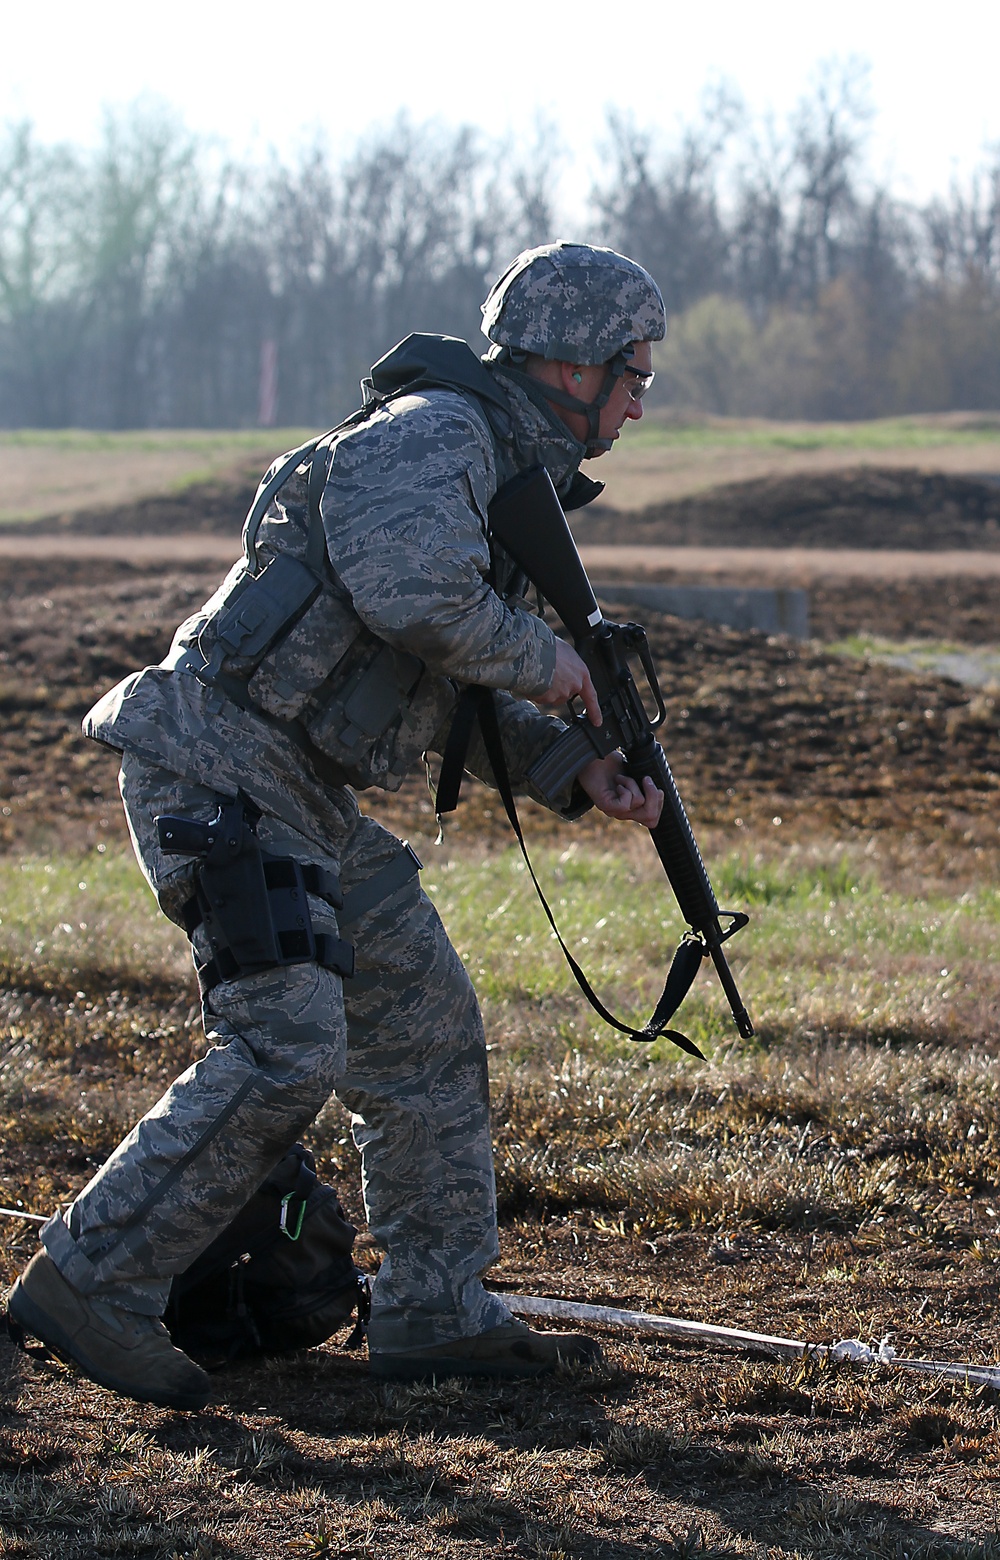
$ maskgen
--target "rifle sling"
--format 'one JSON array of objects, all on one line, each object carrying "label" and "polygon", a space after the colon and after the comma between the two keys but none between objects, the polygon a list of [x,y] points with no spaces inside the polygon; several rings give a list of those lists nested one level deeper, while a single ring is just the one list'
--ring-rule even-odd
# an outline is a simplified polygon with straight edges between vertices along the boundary
[{"label": "rifle sling", "polygon": [[487,754],[505,810],[541,905],[570,969],[586,999],[606,1023],[634,1041],[647,1043],[662,1035],[690,1055],[704,1059],[698,1047],[681,1033],[666,1026],[693,982],[706,949],[699,939],[684,938],[673,958],[662,993],[651,1017],[641,1030],[616,1019],[596,994],[583,970],[565,942],[532,865],[517,814],[492,689],[470,685],[463,690],[443,756],[437,799],[437,814],[454,809],[458,799],[462,770],[474,722],[478,718]]},{"label": "rifle sling", "polygon": [[467,754],[478,712],[477,694],[479,690],[473,685],[467,685],[462,689],[457,702],[443,753],[435,800],[435,811],[439,821],[443,814],[454,811],[457,807]]}]

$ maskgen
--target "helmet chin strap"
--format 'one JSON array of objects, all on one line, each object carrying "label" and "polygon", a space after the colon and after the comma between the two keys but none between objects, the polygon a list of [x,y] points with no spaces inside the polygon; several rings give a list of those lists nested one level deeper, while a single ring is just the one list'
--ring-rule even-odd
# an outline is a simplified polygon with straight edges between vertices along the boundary
[{"label": "helmet chin strap", "polygon": [[[604,379],[598,392],[592,401],[587,402],[528,374],[515,365],[515,354],[505,346],[492,361],[515,381],[532,388],[550,402],[584,416],[587,420],[586,459],[612,449],[613,440],[599,438],[600,417],[617,381],[630,365],[631,351],[621,350],[607,363]],[[527,354],[516,354],[524,360]]]}]

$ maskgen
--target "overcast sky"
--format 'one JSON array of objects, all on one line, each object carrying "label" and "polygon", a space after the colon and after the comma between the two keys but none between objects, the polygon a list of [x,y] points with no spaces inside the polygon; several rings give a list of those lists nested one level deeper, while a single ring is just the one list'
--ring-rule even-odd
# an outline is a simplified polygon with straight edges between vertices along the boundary
[{"label": "overcast sky", "polygon": [[899,193],[917,200],[945,189],[952,175],[967,176],[989,145],[1000,146],[1000,0],[958,0],[921,6],[900,0],[839,0],[836,5],[810,5],[807,0],[714,0],[700,4],[675,0],[563,0],[556,4],[477,5],[474,0],[379,0],[347,4],[316,0],[172,0],[167,6],[140,6],[133,0],[47,0],[43,8],[0,0],[0,121],[31,119],[44,140],[94,141],[105,106],[122,106],[148,94],[172,106],[190,129],[215,135],[239,154],[292,156],[319,131],[338,150],[347,150],[369,125],[385,125],[403,108],[415,119],[477,124],[491,134],[523,131],[541,114],[557,125],[568,149],[567,183],[583,191],[594,173],[607,105],[631,109],[640,125],[658,125],[668,134],[696,116],[705,88],[724,79],[736,88],[756,115],[772,110],[780,122],[805,90],[820,60],[858,56],[870,64],[869,91],[874,113],[869,165]]}]

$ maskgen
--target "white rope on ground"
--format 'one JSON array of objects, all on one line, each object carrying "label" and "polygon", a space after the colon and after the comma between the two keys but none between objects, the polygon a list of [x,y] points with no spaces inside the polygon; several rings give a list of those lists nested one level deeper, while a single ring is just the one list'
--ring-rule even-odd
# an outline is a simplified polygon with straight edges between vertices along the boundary
[{"label": "white rope on ground", "polygon": [[513,1314],[525,1317],[542,1317],[593,1324],[651,1335],[668,1335],[788,1359],[826,1358],[839,1363],[863,1364],[880,1363],[899,1369],[927,1374],[1000,1391],[1000,1367],[978,1366],[963,1362],[936,1361],[899,1357],[884,1338],[875,1350],[854,1338],[824,1345],[660,1315],[540,1297],[504,1293],[497,1296]]},{"label": "white rope on ground", "polygon": [[[878,1363],[1000,1391],[1000,1369],[960,1362],[923,1360],[898,1356],[884,1337],[876,1350],[852,1338],[825,1345],[671,1317],[535,1296],[521,1296],[505,1293],[496,1297],[515,1315],[584,1322],[651,1335],[668,1335],[788,1359],[828,1358],[839,1363],[864,1364]],[[0,1206],[0,1215],[45,1224],[46,1216]]]}]

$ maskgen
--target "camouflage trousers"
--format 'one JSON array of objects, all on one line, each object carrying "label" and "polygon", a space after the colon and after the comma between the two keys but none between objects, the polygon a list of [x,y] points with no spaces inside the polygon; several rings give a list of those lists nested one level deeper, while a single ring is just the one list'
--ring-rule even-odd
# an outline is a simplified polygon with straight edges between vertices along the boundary
[{"label": "camouflage trousers", "polygon": [[[206,1031],[211,1047],[140,1120],[69,1208],[54,1216],[42,1230],[43,1243],[67,1280],[82,1292],[151,1316],[163,1313],[171,1277],[184,1270],[234,1216],[291,1143],[302,1134],[332,1093],[351,1112],[369,1227],[385,1254],[373,1285],[370,1339],[373,1348],[392,1352],[481,1332],[508,1319],[506,1308],[484,1290],[479,1276],[498,1254],[484,1034],[472,985],[432,905],[414,877],[339,929],[335,911],[321,898],[309,899],[315,930],[347,937],[356,947],[356,974],[347,980],[315,963],[286,966],[217,985],[206,998]],[[159,851],[152,819],[165,811],[207,820],[217,811],[218,795],[126,754],[120,784],[137,857],[162,907],[175,921],[192,889],[192,868]],[[349,811],[342,838],[330,841],[326,852],[282,822],[263,817],[257,833],[266,850],[339,871],[345,895],[386,867],[403,847],[374,820]]]}]

